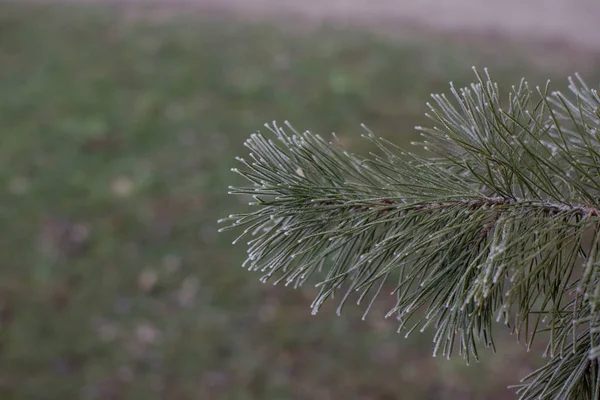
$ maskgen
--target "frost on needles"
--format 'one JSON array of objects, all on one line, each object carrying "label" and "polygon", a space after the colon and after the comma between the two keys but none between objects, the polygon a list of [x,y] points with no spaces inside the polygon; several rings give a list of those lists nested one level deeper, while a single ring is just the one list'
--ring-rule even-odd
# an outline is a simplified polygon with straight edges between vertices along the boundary
[{"label": "frost on needles", "polygon": [[368,131],[362,136],[379,148],[378,153],[364,157],[346,152],[335,140],[332,144],[315,134],[273,124],[268,135],[254,134],[245,142],[250,152],[248,159],[237,158],[241,165],[237,170],[250,184],[231,188],[231,194],[253,196],[252,212],[229,216],[227,229],[240,229],[248,242],[247,269],[263,272],[263,280],[299,287],[310,278],[321,290],[311,306],[315,314],[323,303],[340,294],[338,313],[350,298],[365,306],[365,315],[379,293],[392,294],[397,300],[386,316],[398,319],[400,332],[434,329],[434,355],[461,354],[467,361],[478,356],[478,343],[495,348],[492,330],[500,321],[530,346],[536,340],[546,341],[546,364],[515,385],[520,399],[600,399],[600,228],[600,96],[577,76],[569,81],[570,94],[551,92],[549,86],[532,88],[523,80],[502,94],[487,72],[482,76],[476,71],[477,81],[462,90],[451,85],[449,94],[433,95],[429,109],[430,127],[420,127],[424,146],[434,156],[424,157],[401,149]]}]

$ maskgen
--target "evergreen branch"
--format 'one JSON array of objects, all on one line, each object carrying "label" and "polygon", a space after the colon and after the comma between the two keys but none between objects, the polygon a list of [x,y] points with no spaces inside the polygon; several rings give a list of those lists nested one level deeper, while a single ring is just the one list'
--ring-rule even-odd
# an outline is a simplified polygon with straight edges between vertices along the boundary
[{"label": "evergreen branch", "polygon": [[444,95],[433,95],[430,117],[436,124],[431,128],[421,128],[426,148],[434,152],[437,158],[424,158],[401,150],[368,132],[363,136],[378,147],[382,154],[363,157],[345,152],[338,143],[329,143],[311,132],[298,133],[288,124],[291,135],[275,124],[269,128],[277,141],[256,133],[246,142],[252,161],[240,160],[244,168],[236,169],[252,186],[231,189],[231,194],[252,195],[257,211],[229,216],[230,228],[245,227],[242,237],[251,235],[245,266],[264,273],[263,279],[297,287],[316,275],[320,291],[312,305],[315,314],[324,302],[343,291],[338,312],[354,293],[360,302],[370,295],[365,316],[379,293],[395,280],[396,305],[387,313],[399,319],[399,332],[434,327],[434,354],[452,355],[455,346],[467,362],[478,355],[476,342],[493,347],[492,325],[495,319],[503,322],[531,345],[540,332],[548,332],[548,364],[534,373],[519,391],[522,399],[545,398],[570,398],[598,391],[597,371],[600,344],[595,332],[600,326],[600,260],[598,254],[600,215],[598,202],[600,187],[598,141],[600,118],[598,95],[582,83],[570,85],[578,100],[570,101],[560,93],[549,94],[549,85],[532,93],[525,81],[514,87],[504,108],[498,88],[486,72],[486,79],[477,73],[478,82],[460,91],[451,86],[454,103]]},{"label": "evergreen branch", "polygon": [[580,335],[569,351],[562,357],[554,357],[545,365],[523,379],[529,383],[515,386],[521,398],[542,399],[578,399],[587,400],[598,399],[600,395],[600,368],[597,357],[591,359],[587,356],[590,346],[590,335],[586,333]]}]

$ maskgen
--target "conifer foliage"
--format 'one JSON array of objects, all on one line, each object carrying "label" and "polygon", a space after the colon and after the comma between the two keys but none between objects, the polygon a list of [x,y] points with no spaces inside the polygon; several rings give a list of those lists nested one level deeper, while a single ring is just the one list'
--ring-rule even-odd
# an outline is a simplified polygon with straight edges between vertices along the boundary
[{"label": "conifer foliage", "polygon": [[546,341],[546,364],[523,379],[516,388],[519,399],[600,399],[600,96],[577,76],[569,81],[570,93],[550,92],[550,86],[532,88],[523,80],[503,94],[488,74],[475,71],[477,81],[465,88],[450,87],[449,94],[433,95],[429,109],[430,127],[419,127],[428,157],[408,152],[366,130],[364,138],[379,148],[378,152],[365,157],[346,152],[335,139],[332,143],[311,132],[300,133],[287,124],[268,126],[270,134],[253,134],[245,143],[250,152],[248,159],[237,158],[241,165],[236,171],[250,183],[244,187],[231,187],[231,194],[253,196],[252,211],[224,218],[228,229],[243,229],[240,238],[248,238],[247,269],[263,272],[263,280],[299,287],[310,279],[321,289],[311,307],[315,314],[326,300],[339,301],[338,313],[350,298],[365,306],[365,315],[378,295],[392,293],[397,301],[386,316],[399,320],[399,331],[434,329],[434,353],[450,357],[454,352],[468,360],[477,359],[480,345],[495,347],[493,332],[502,323],[530,345],[535,341]]}]

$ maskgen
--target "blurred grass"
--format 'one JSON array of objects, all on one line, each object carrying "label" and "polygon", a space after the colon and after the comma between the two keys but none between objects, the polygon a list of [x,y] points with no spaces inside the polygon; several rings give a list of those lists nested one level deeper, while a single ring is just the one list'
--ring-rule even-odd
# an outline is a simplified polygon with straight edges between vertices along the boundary
[{"label": "blurred grass", "polygon": [[241,200],[226,195],[228,185],[238,182],[230,171],[234,155],[243,155],[242,141],[265,122],[289,120],[300,129],[309,128],[324,134],[334,131],[355,151],[366,151],[357,141],[362,121],[376,132],[402,145],[415,138],[411,127],[422,121],[429,92],[445,89],[449,80],[461,85],[471,79],[470,65],[489,66],[502,83],[524,75],[537,79],[540,72],[514,52],[479,50],[443,38],[397,41],[346,29],[323,28],[301,33],[264,23],[249,23],[214,15],[171,16],[158,21],[118,9],[68,6],[28,6],[0,3],[0,179],[5,188],[0,193],[0,399],[402,399],[513,398],[505,386],[525,374],[533,364],[521,354],[523,349],[505,344],[503,354],[485,360],[475,368],[465,368],[461,360],[437,361],[431,358],[429,335],[401,338],[379,312],[360,322],[360,310],[350,310],[341,318],[328,311],[310,317],[311,290],[295,291],[258,284],[258,277],[240,269],[244,248],[230,246],[231,236],[216,234],[216,219],[245,207]]}]

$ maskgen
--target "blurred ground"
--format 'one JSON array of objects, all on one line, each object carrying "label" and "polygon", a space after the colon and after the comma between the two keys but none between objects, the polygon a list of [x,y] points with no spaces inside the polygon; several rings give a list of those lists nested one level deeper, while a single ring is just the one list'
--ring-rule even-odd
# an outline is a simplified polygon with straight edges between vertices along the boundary
[{"label": "blurred ground", "polygon": [[0,3],[0,196],[0,399],[317,399],[514,399],[508,386],[541,362],[534,352],[528,354],[498,327],[498,356],[482,349],[482,362],[467,368],[461,359],[439,360],[431,358],[431,340],[427,333],[406,339],[394,333],[395,322],[382,319],[386,299],[362,322],[360,309],[348,307],[344,316],[334,318],[333,303],[317,316],[310,316],[311,288],[300,291],[259,284],[258,277],[240,268],[244,255],[243,246],[231,246],[232,235],[217,235],[216,219],[244,208],[246,200],[227,195],[227,187],[238,182],[230,171],[236,155],[244,155],[243,140],[267,121],[288,119],[300,129],[309,128],[326,135],[334,130],[353,152],[370,150],[359,139],[360,123],[404,147],[414,138],[413,125],[427,123],[422,116],[429,93],[446,89],[450,79],[458,85],[471,81],[470,65],[488,66],[501,84],[514,83],[524,75],[536,84],[553,77],[560,88],[567,73],[578,69],[595,85],[598,81],[599,54],[563,45],[533,43],[530,37],[517,41],[415,32],[397,41],[346,25],[318,25],[307,32],[262,18],[250,19],[225,13],[165,13],[164,7],[152,8]]},{"label": "blurred ground", "polygon": [[[303,17],[305,23],[326,22],[346,23],[374,28],[398,29],[420,27],[432,30],[474,34],[497,35],[518,40],[527,39],[556,42],[600,50],[600,2],[593,0],[442,0],[380,0],[376,2],[365,0],[307,0],[303,1],[285,0],[70,0],[74,2],[92,3],[97,2],[120,4],[151,5],[167,5],[171,7],[197,7],[200,12],[207,10],[228,10],[241,15],[262,18]],[[52,0],[37,0],[43,2],[52,2]]]}]

